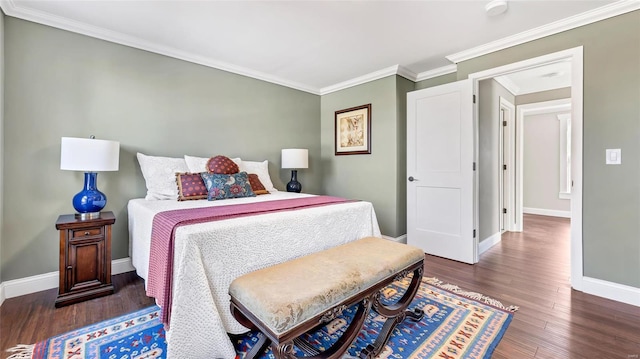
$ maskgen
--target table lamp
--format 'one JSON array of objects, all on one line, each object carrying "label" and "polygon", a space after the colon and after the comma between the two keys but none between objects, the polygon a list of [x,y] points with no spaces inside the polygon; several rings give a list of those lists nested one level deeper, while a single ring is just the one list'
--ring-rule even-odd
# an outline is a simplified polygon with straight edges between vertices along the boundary
[{"label": "table lamp", "polygon": [[287,184],[286,188],[288,192],[295,192],[300,193],[302,189],[301,183],[297,181],[297,169],[308,168],[308,149],[282,149],[281,164],[283,169],[292,169],[292,174],[291,181]]},{"label": "table lamp", "polygon": [[107,198],[102,192],[97,189],[97,172],[102,171],[117,171],[119,166],[119,142],[115,141],[103,140],[96,139],[93,135],[89,139],[81,138],[62,137],[61,142],[61,151],[60,170],[84,171],[84,188],[72,198],[73,207],[77,211],[76,217],[82,220],[97,218],[100,216],[100,212],[105,206],[107,202]]}]

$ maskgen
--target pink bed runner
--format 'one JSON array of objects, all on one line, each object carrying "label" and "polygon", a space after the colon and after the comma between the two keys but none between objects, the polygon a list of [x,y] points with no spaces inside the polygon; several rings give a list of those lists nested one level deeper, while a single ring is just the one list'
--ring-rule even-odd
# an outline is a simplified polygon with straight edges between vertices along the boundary
[{"label": "pink bed runner", "polygon": [[169,324],[172,300],[172,280],[175,231],[180,226],[275,212],[292,210],[348,202],[352,201],[343,198],[327,196],[314,196],[310,197],[233,205],[174,210],[160,212],[154,216],[152,229],[149,267],[147,289],[147,295],[156,298],[158,304],[162,309],[162,320],[165,325]]}]

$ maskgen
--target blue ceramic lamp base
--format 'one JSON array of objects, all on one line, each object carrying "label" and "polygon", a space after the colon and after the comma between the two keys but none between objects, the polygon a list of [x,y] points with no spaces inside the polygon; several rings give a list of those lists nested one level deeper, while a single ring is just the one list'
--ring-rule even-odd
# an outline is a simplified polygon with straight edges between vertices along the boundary
[{"label": "blue ceramic lamp base", "polygon": [[106,195],[97,189],[97,172],[85,172],[84,177],[84,186],[83,190],[76,194],[73,198],[73,207],[77,212],[76,217],[82,220],[98,218],[100,216],[100,212],[106,205],[107,200]]},{"label": "blue ceramic lamp base", "polygon": [[301,183],[297,181],[297,170],[292,170],[292,174],[291,181],[287,184],[286,188],[288,192],[293,192],[300,193],[302,189],[302,187]]}]

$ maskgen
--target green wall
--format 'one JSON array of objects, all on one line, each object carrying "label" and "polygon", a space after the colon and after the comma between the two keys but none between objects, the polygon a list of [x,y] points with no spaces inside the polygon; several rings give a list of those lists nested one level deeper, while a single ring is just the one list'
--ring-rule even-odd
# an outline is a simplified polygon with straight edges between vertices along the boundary
[{"label": "green wall", "polygon": [[309,148],[310,168],[299,172],[299,178],[307,192],[319,193],[321,189],[320,130],[320,96],[100,40],[13,18],[5,17],[5,52],[4,171],[4,195],[4,213],[3,217],[1,271],[3,281],[58,271],[58,235],[54,225],[58,215],[73,212],[71,199],[83,186],[83,173],[59,170],[60,137],[87,137],[92,134],[99,138],[121,141],[120,171],[99,173],[98,186],[109,197],[105,210],[113,210],[117,217],[113,235],[113,259],[128,257],[127,200],[145,196],[145,186],[135,155],[139,151],[149,155],[180,157],[184,155],[207,156],[223,154],[248,160],[269,160],[271,177],[276,187],[282,190],[290,178],[290,170],[279,170],[281,149],[291,147]]},{"label": "green wall", "polygon": [[[321,151],[323,167],[323,192],[333,195],[369,201],[373,203],[383,235],[397,237],[406,233],[406,194],[404,176],[399,178],[401,173],[406,173],[406,162],[404,154],[406,150],[406,115],[399,117],[402,113],[406,113],[406,91],[401,89],[413,89],[413,84],[408,84],[405,79],[395,75],[321,96]],[[371,131],[371,154],[361,155],[345,155],[335,156],[334,140],[335,128],[335,111],[367,104],[372,104]]]},{"label": "green wall", "polygon": [[415,90],[419,90],[440,85],[449,83],[457,81],[457,72],[452,73],[443,75],[425,80],[419,81],[415,83]]},{"label": "green wall", "polygon": [[[459,63],[458,68],[458,79],[463,79],[472,73],[546,54],[579,46],[584,46],[583,139],[583,252],[585,276],[640,288],[640,53],[640,10],[629,13]],[[606,166],[604,158],[606,148],[622,148],[623,162],[618,166]]]},{"label": "green wall", "polygon": [[397,100],[397,167],[397,190],[396,194],[397,198],[397,210],[396,219],[397,227],[396,236],[402,235],[407,233],[407,194],[406,190],[407,184],[407,159],[406,161],[407,149],[407,93],[415,90],[415,83],[402,77],[397,76],[396,96]]},{"label": "green wall", "polygon": [[480,242],[500,233],[500,205],[499,199],[501,168],[498,155],[500,148],[500,96],[512,104],[515,102],[515,96],[494,79],[487,79],[479,82],[479,101],[478,135],[479,139],[478,152],[478,174],[479,178],[478,209],[479,214],[478,237]]},{"label": "green wall", "polygon": [[[584,48],[583,137],[583,262],[585,276],[640,288],[640,152],[640,10],[629,13],[570,30],[462,62],[458,64],[457,79],[466,79],[469,74],[547,54],[580,46]],[[622,148],[623,163],[618,166],[606,166],[604,158],[606,148]],[[429,83],[416,83],[416,88],[431,87]]]},{"label": "green wall", "polygon": [[[282,190],[291,173],[278,169],[280,148],[302,146],[310,149],[310,168],[298,173],[306,191],[368,200],[374,204],[383,234],[395,237],[406,233],[406,154],[406,92],[467,78],[468,74],[578,46],[584,46],[584,98],[583,203],[584,275],[640,288],[640,112],[640,11],[629,13],[459,63],[457,72],[413,84],[399,76],[391,76],[321,97],[233,74],[15,19],[5,18],[5,58],[4,165],[4,197],[3,228],[0,235],[2,281],[57,271],[57,234],[53,225],[58,214],[72,212],[70,199],[82,187],[82,174],[59,170],[59,137],[94,135],[121,141],[121,171],[100,174],[99,186],[109,197],[107,208],[118,215],[114,236],[113,258],[127,257],[126,200],[144,195],[144,183],[134,156],[137,151],[166,156],[226,154],[252,160],[269,159],[273,181]],[[372,155],[334,156],[334,111],[368,103],[372,104]],[[605,148],[622,148],[623,164],[617,167],[604,165]]]},{"label": "green wall", "polygon": [[515,106],[526,104],[549,101],[567,98],[571,97],[571,87],[562,88],[553,90],[544,91],[527,94],[519,95],[515,97]]}]

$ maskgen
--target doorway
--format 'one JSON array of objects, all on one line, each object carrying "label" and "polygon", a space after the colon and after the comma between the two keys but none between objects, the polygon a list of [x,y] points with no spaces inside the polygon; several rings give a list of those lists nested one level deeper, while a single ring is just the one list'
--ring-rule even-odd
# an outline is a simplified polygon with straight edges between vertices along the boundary
[{"label": "doorway", "polygon": [[[572,184],[571,191],[572,195],[571,206],[571,284],[574,289],[583,290],[582,247],[582,119],[583,51],[581,47],[571,49],[503,66],[468,75],[473,83],[474,93],[481,97],[480,88],[481,81],[546,65],[565,61],[570,62],[572,70],[571,81],[571,126],[570,151],[572,159],[570,170],[571,181],[564,179]],[[482,153],[479,148],[482,144],[483,140],[478,121],[480,117],[479,106],[475,106],[474,124],[478,135],[476,146],[476,161]],[[477,253],[493,244],[479,242]],[[479,212],[476,211],[476,222],[482,232],[482,223]],[[515,171],[516,183],[522,178],[522,171]],[[522,144],[522,138],[516,138],[515,148],[519,148]],[[475,191],[475,204],[479,203],[479,191]],[[516,200],[522,200],[522,191],[516,195]],[[479,188],[479,176],[476,176],[476,188]],[[500,154],[494,153],[497,161]],[[522,215],[515,210],[516,217]],[[497,243],[499,239],[493,241]]]}]

